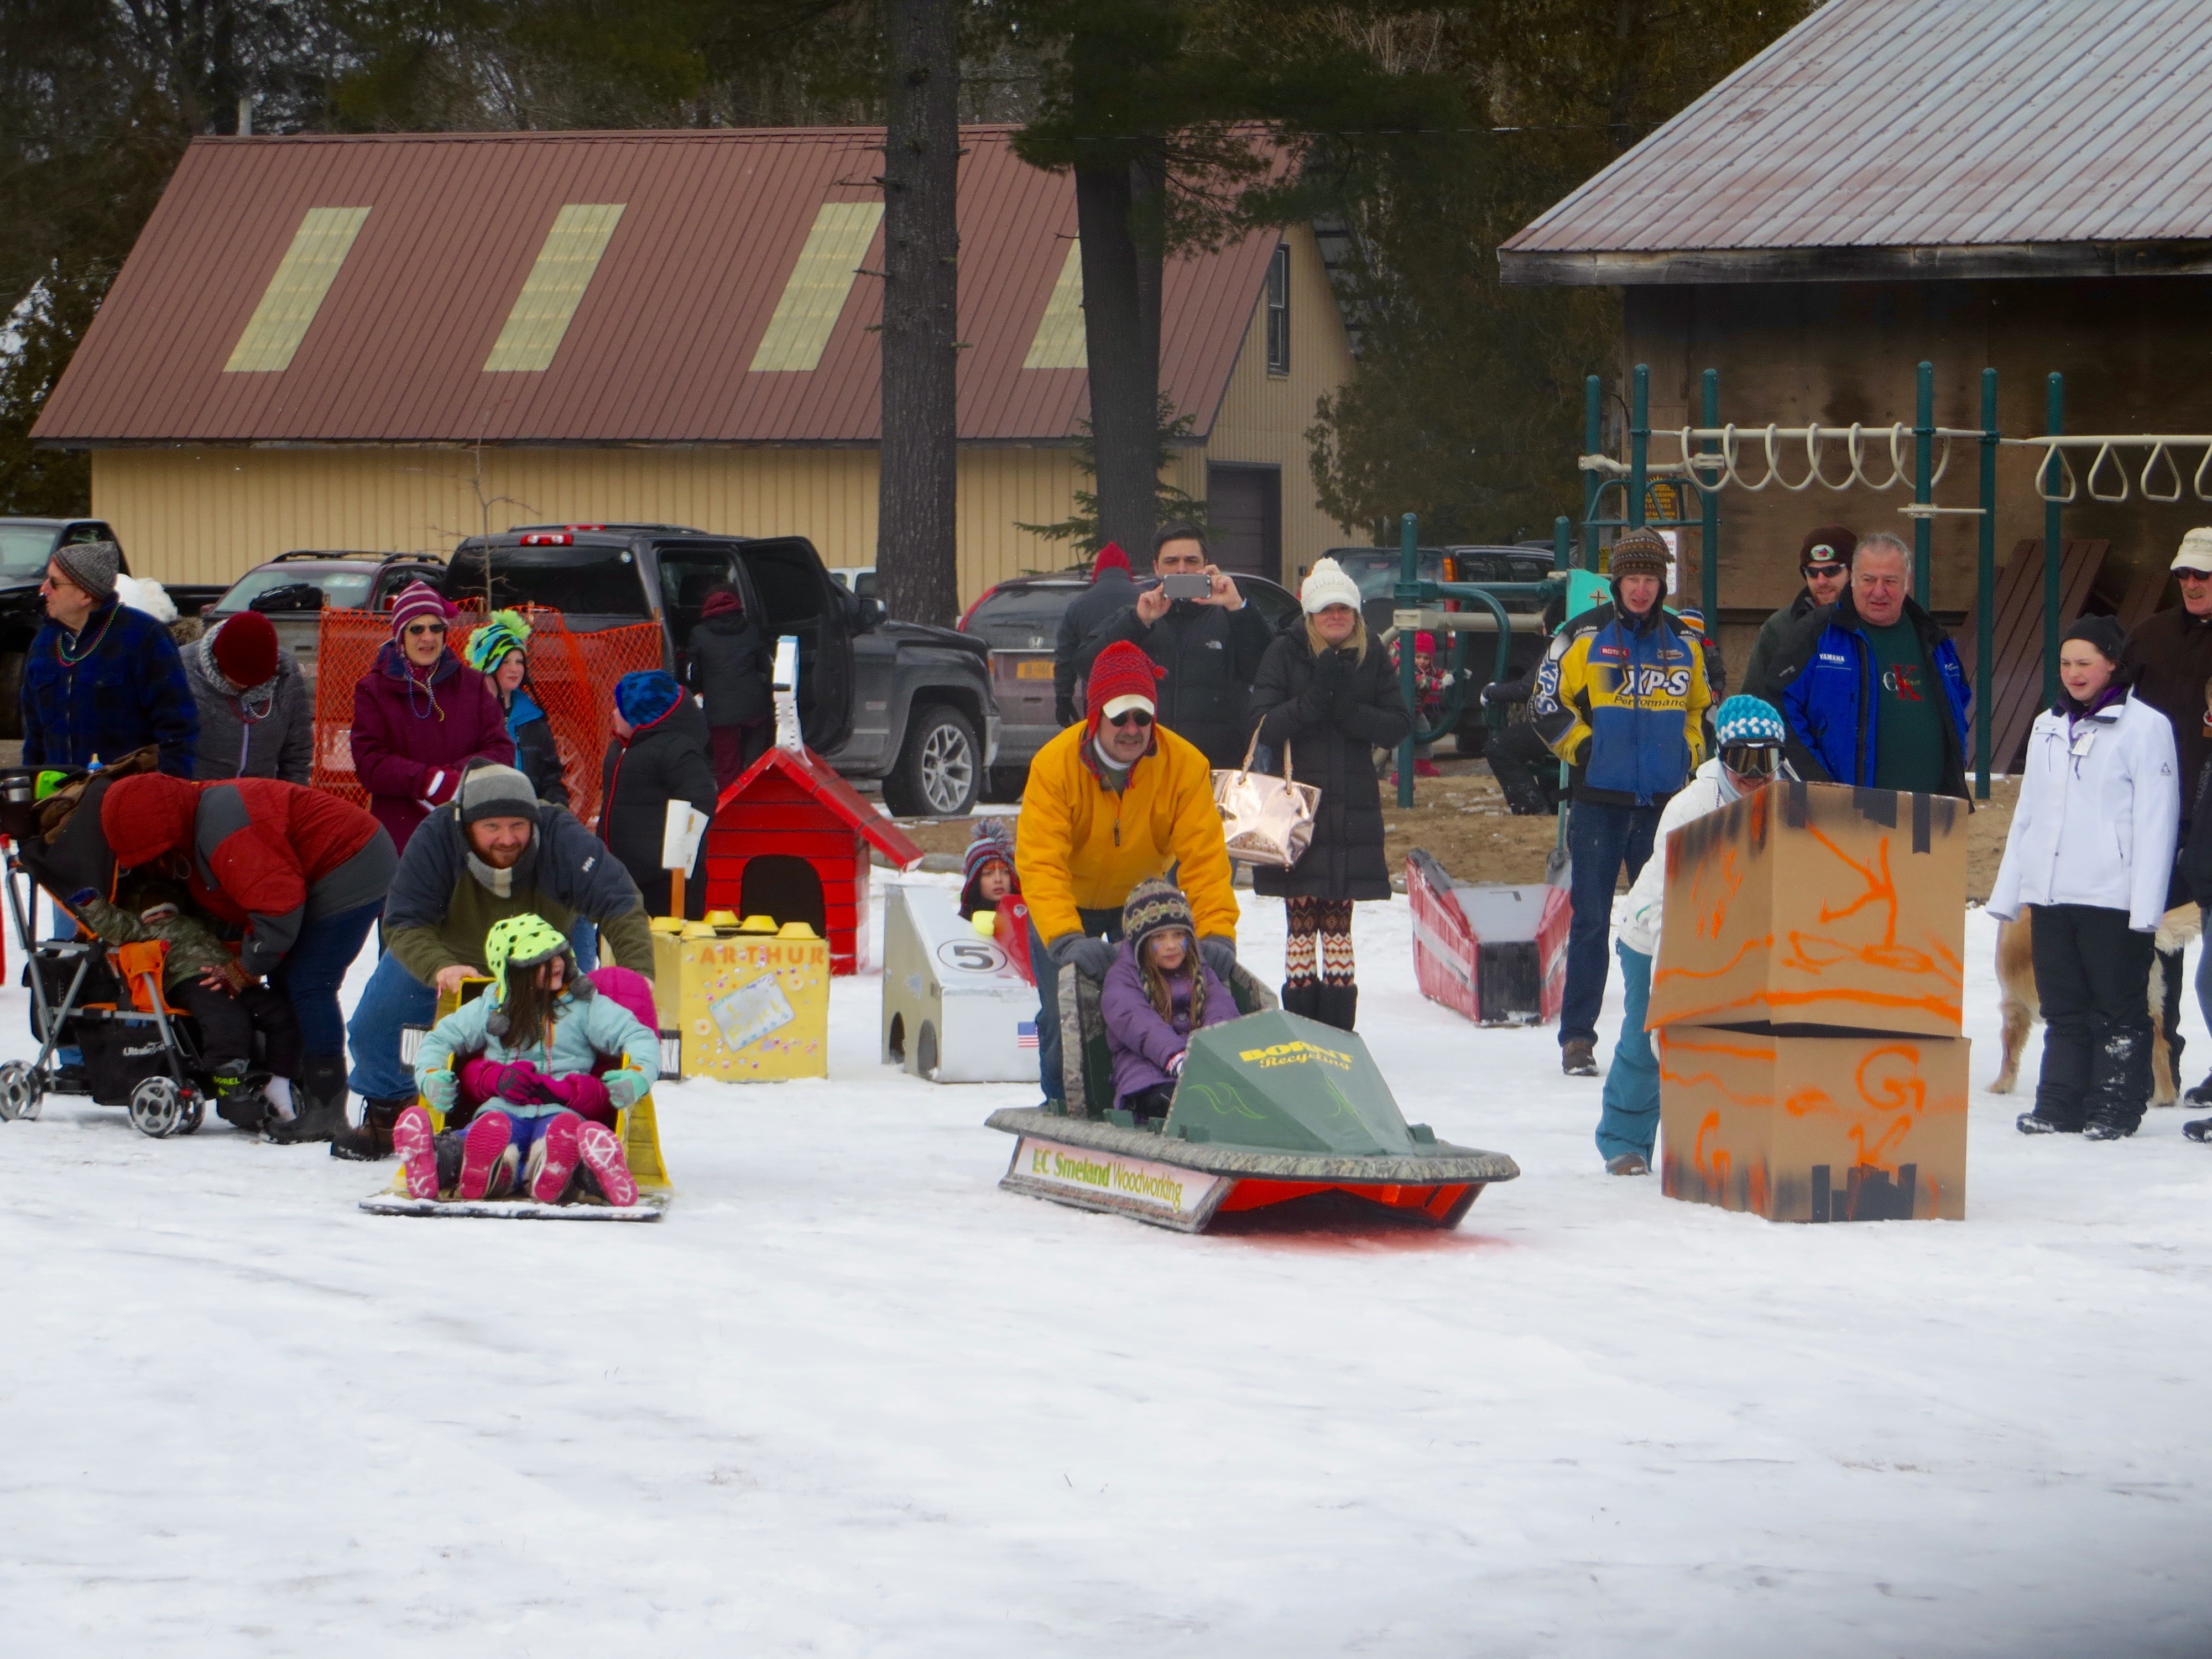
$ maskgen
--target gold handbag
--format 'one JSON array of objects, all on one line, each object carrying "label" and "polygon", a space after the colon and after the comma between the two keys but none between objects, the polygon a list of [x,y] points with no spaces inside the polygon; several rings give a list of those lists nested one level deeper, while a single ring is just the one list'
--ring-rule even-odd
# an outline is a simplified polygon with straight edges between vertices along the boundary
[{"label": "gold handbag", "polygon": [[1232,860],[1258,866],[1286,868],[1298,862],[1311,841],[1321,792],[1317,787],[1294,781],[1290,744],[1284,744],[1285,775],[1279,777],[1250,769],[1259,733],[1256,726],[1241,768],[1216,769],[1212,774],[1214,799],[1223,819],[1228,855]]}]

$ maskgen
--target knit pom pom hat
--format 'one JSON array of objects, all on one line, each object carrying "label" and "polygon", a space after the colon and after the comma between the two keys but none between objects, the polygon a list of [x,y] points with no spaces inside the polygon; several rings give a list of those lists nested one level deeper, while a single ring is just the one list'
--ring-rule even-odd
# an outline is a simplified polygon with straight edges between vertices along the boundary
[{"label": "knit pom pom hat", "polygon": [[1127,641],[1118,641],[1106,647],[1095,659],[1086,681],[1086,729],[1095,738],[1102,718],[1127,712],[1128,708],[1141,706],[1148,712],[1157,713],[1156,685],[1166,674],[1141,649]]},{"label": "knit pom pom hat", "polygon": [[964,852],[963,870],[963,884],[972,883],[987,865],[994,861],[1003,863],[1011,872],[1015,868],[1015,853],[1012,837],[1001,820],[988,817],[975,823],[969,844]]},{"label": "knit pom pom hat", "polygon": [[1358,611],[1361,605],[1361,596],[1357,584],[1332,557],[1322,556],[1310,568],[1300,587],[1301,605],[1306,614],[1314,616],[1331,604],[1343,604]]},{"label": "knit pom pom hat", "polygon": [[512,610],[497,610],[471,634],[464,650],[464,659],[470,667],[488,675],[495,672],[506,655],[512,652],[526,652],[532,629],[520,614]]},{"label": "knit pom pom hat", "polygon": [[1194,936],[1194,915],[1189,902],[1179,889],[1163,877],[1151,877],[1139,881],[1132,890],[1123,909],[1123,934],[1140,957],[1146,937],[1166,929],[1178,927]]}]

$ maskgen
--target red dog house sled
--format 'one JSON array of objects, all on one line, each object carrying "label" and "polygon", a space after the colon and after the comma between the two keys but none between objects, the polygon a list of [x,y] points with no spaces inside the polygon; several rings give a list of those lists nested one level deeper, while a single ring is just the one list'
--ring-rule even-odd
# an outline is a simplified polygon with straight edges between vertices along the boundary
[{"label": "red dog house sled", "polygon": [[774,745],[722,793],[706,836],[706,905],[745,916],[767,914],[780,924],[803,921],[830,942],[832,975],[854,975],[866,958],[872,848],[903,872],[922,859],[923,850],[810,750]]},{"label": "red dog house sled", "polygon": [[1413,955],[1422,994],[1483,1024],[1531,1024],[1554,1021],[1561,1009],[1571,908],[1567,892],[1547,884],[1515,884],[1455,883],[1432,856],[1416,848],[1407,857],[1407,884],[1413,917]]}]

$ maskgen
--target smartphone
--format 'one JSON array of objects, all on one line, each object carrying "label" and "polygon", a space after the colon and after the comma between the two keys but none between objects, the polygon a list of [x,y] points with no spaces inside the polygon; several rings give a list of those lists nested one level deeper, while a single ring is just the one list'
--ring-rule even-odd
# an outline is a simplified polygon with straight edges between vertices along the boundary
[{"label": "smartphone", "polygon": [[1162,578],[1162,590],[1170,601],[1185,599],[1198,600],[1209,598],[1212,591],[1211,578],[1203,574],[1170,574]]}]

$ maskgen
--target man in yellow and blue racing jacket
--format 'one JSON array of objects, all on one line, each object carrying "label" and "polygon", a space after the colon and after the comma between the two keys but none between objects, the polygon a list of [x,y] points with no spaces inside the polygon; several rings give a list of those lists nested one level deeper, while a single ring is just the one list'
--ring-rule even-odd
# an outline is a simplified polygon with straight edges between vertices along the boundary
[{"label": "man in yellow and blue racing jacket", "polygon": [[1632,883],[1651,854],[1660,811],[1704,758],[1704,718],[1711,697],[1700,635],[1662,606],[1670,553],[1657,532],[1638,527],[1624,531],[1613,544],[1609,562],[1613,601],[1571,617],[1555,637],[1539,670],[1531,720],[1555,753],[1572,769],[1570,830],[1571,921],[1559,1035],[1563,1069],[1569,1075],[1595,1076],[1595,1025],[1608,976],[1607,944],[1613,898],[1623,865]]}]

